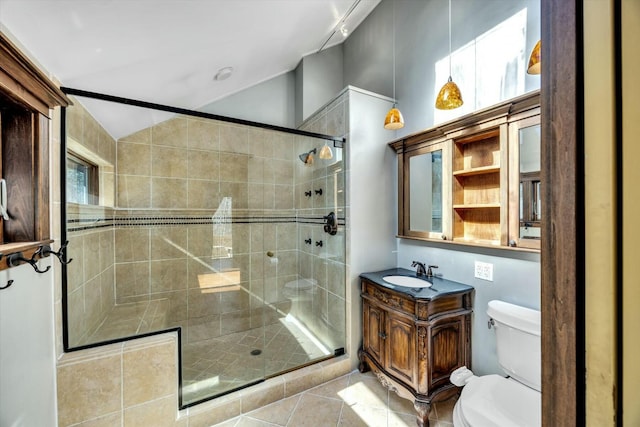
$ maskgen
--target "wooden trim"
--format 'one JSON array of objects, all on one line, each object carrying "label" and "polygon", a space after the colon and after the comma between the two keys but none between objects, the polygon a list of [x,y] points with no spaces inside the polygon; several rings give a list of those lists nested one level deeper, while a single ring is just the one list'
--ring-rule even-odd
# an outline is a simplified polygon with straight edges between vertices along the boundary
[{"label": "wooden trim", "polygon": [[582,128],[582,106],[578,99],[582,96],[581,29],[581,2],[542,0],[541,7],[542,69],[541,78],[541,176],[544,183],[553,183],[542,188],[543,217],[541,251],[542,387],[542,426],[585,426],[584,387],[585,368],[584,357],[584,234],[583,171]]},{"label": "wooden trim", "polygon": [[0,87],[4,87],[4,92],[12,95],[15,99],[46,116],[49,114],[48,109],[58,106],[66,106],[72,103],[67,96],[18,49],[4,34],[0,32]]}]

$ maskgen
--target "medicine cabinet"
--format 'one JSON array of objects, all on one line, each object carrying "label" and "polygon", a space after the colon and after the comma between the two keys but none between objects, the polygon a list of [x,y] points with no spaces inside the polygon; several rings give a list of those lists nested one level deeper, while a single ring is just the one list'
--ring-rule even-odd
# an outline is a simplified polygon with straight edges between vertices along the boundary
[{"label": "medicine cabinet", "polygon": [[[0,32],[0,253],[9,261],[9,254],[19,254],[21,259],[28,260],[35,263],[37,257],[46,256],[43,245],[52,243],[49,220],[49,168],[50,110],[61,105],[67,106],[70,101],[6,36]],[[0,270],[12,267],[11,262],[0,263]]]},{"label": "medicine cabinet", "polygon": [[539,92],[536,91],[392,142],[390,146],[396,150],[398,161],[398,237],[425,240],[438,240],[450,243],[528,250],[539,250],[541,217],[540,194],[542,183],[540,177],[540,121]]}]

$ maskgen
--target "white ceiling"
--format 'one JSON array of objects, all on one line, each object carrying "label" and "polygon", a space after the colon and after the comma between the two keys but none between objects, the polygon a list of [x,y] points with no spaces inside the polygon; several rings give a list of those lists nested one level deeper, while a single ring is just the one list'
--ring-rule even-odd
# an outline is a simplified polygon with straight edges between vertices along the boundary
[{"label": "white ceiling", "polygon": [[[357,5],[345,20],[346,27],[352,32],[381,0],[0,0],[0,22],[39,63],[65,86],[189,109],[196,109],[224,97],[294,69],[303,56],[318,51],[352,8]],[[234,70],[233,75],[225,81],[215,81],[213,77],[219,69],[231,66]],[[338,30],[329,41],[327,47],[341,43],[345,39]],[[119,133],[127,130],[113,130],[112,135]]]}]

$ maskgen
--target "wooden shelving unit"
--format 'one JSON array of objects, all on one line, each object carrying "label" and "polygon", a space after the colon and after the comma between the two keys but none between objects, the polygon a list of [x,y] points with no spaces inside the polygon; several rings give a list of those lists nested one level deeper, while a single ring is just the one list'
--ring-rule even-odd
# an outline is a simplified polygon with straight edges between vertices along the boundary
[{"label": "wooden shelving unit", "polygon": [[[527,194],[520,195],[522,178],[519,152],[520,130],[540,124],[539,92],[531,92],[488,108],[474,112],[390,143],[398,156],[398,238],[436,241],[440,244],[455,244],[534,252],[539,250],[540,240],[521,237],[520,203]],[[411,223],[411,198],[418,198],[418,203],[428,204],[422,198],[433,194],[422,192],[412,193],[411,189],[421,184],[420,176],[412,178],[409,160],[423,151],[432,151],[442,149],[442,231],[438,233],[428,232]],[[529,148],[528,155],[535,155],[535,151]]]},{"label": "wooden shelving unit", "polygon": [[501,218],[502,198],[501,175],[501,127],[496,128],[466,137],[454,139],[453,144],[453,197],[453,240],[492,245],[500,245],[502,237]]}]

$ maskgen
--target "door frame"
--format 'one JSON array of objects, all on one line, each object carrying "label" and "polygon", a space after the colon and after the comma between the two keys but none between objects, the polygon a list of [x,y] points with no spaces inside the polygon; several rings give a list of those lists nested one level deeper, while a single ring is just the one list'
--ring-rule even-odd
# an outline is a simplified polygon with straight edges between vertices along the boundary
[{"label": "door frame", "polygon": [[586,424],[585,401],[585,309],[584,288],[585,284],[584,195],[584,150],[582,2],[573,1],[541,0],[542,71],[541,76],[541,122],[542,180],[545,184],[542,196],[543,214],[541,258],[542,375],[542,426],[582,426]]}]

